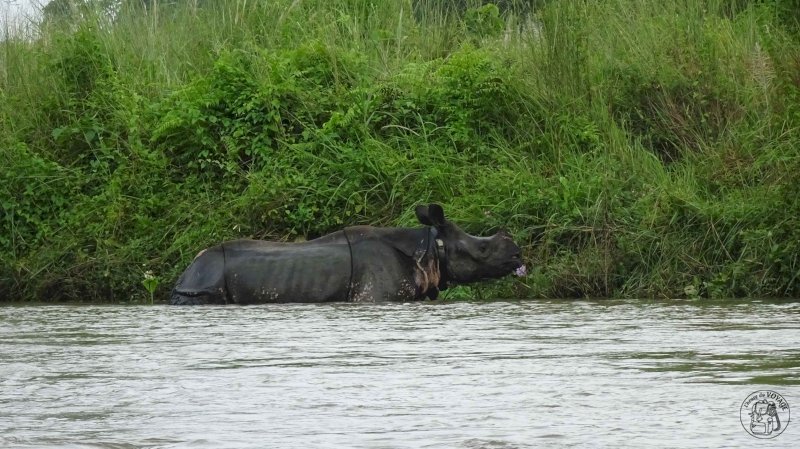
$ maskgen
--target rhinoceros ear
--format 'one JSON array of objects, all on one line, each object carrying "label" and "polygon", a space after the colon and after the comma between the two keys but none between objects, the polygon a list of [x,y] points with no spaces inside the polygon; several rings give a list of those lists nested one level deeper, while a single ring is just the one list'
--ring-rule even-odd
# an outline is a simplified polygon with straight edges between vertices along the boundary
[{"label": "rhinoceros ear", "polygon": [[445,226],[446,221],[442,207],[438,204],[433,203],[427,206],[420,205],[415,208],[415,212],[419,222],[425,225],[439,227]]},{"label": "rhinoceros ear", "polygon": [[446,221],[442,207],[438,204],[433,203],[428,206],[428,212],[427,216],[433,226],[440,227],[445,225]]},{"label": "rhinoceros ear", "polygon": [[433,223],[430,218],[428,214],[429,210],[429,207],[424,205],[418,205],[415,209],[415,213],[418,220],[421,224],[429,226],[433,226]]}]

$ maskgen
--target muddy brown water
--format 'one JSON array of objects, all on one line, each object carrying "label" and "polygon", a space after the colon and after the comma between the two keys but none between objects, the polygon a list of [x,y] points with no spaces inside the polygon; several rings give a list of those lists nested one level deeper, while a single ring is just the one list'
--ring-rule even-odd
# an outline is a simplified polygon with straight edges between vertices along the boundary
[{"label": "muddy brown water", "polygon": [[[764,443],[745,433],[738,410],[751,391],[765,389],[777,391],[800,414],[800,303],[759,301],[709,302],[667,301],[615,301],[447,302],[404,304],[275,305],[252,307],[92,306],[0,306],[0,447],[185,448],[475,448],[582,447],[750,447]],[[768,447],[800,448],[800,423],[789,422]]]}]

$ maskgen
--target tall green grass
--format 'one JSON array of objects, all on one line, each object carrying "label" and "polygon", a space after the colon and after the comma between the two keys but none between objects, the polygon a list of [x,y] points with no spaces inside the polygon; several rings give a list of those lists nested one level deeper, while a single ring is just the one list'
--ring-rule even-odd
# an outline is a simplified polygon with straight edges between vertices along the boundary
[{"label": "tall green grass", "polygon": [[443,203],[451,218],[475,234],[507,226],[524,248],[531,276],[453,292],[450,297],[655,297],[800,296],[800,158],[800,47],[798,17],[791,1],[735,2],[716,0],[503,1],[497,6],[468,1],[275,0],[268,2],[224,0],[209,2],[155,2],[147,9],[134,1],[112,14],[74,2],[68,12],[47,15],[27,36],[8,28],[0,47],[0,260],[1,299],[143,301],[150,295],[141,285],[148,270],[161,280],[156,296],[162,298],[196,251],[225,239],[247,237],[287,240],[311,238],[351,224],[414,225],[413,205],[434,200]]}]

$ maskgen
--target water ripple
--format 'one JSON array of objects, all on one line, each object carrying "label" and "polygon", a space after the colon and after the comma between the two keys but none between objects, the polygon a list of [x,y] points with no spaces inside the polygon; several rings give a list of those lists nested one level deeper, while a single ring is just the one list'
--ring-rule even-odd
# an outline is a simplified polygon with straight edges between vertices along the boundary
[{"label": "water ripple", "polygon": [[[0,308],[0,447],[201,448],[235,447],[328,448],[523,448],[553,445],[561,447],[639,447],[662,441],[669,447],[745,446],[755,442],[738,423],[738,405],[752,390],[770,388],[780,392],[792,405],[800,403],[800,304],[764,302],[635,302],[544,301],[535,302],[291,305],[240,307],[13,306]],[[797,447],[800,431],[789,428],[770,447]]]}]

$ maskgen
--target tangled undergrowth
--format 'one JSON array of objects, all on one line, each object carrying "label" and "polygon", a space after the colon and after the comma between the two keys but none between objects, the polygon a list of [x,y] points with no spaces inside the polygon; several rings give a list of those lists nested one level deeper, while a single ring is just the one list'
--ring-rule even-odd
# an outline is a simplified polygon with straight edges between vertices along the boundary
[{"label": "tangled undergrowth", "polygon": [[197,251],[225,239],[244,237],[284,240],[312,238],[351,224],[414,225],[413,205],[437,200],[463,228],[478,235],[505,226],[523,246],[531,273],[527,278],[450,291],[450,297],[735,297],[800,295],[800,26],[791,0],[762,2],[622,0],[600,2],[512,1],[489,4],[466,1],[277,0],[269,2],[224,1],[210,2],[125,2],[112,11],[87,1],[47,10],[36,27],[7,31],[0,52],[0,300],[149,301],[151,286],[160,300]]}]

